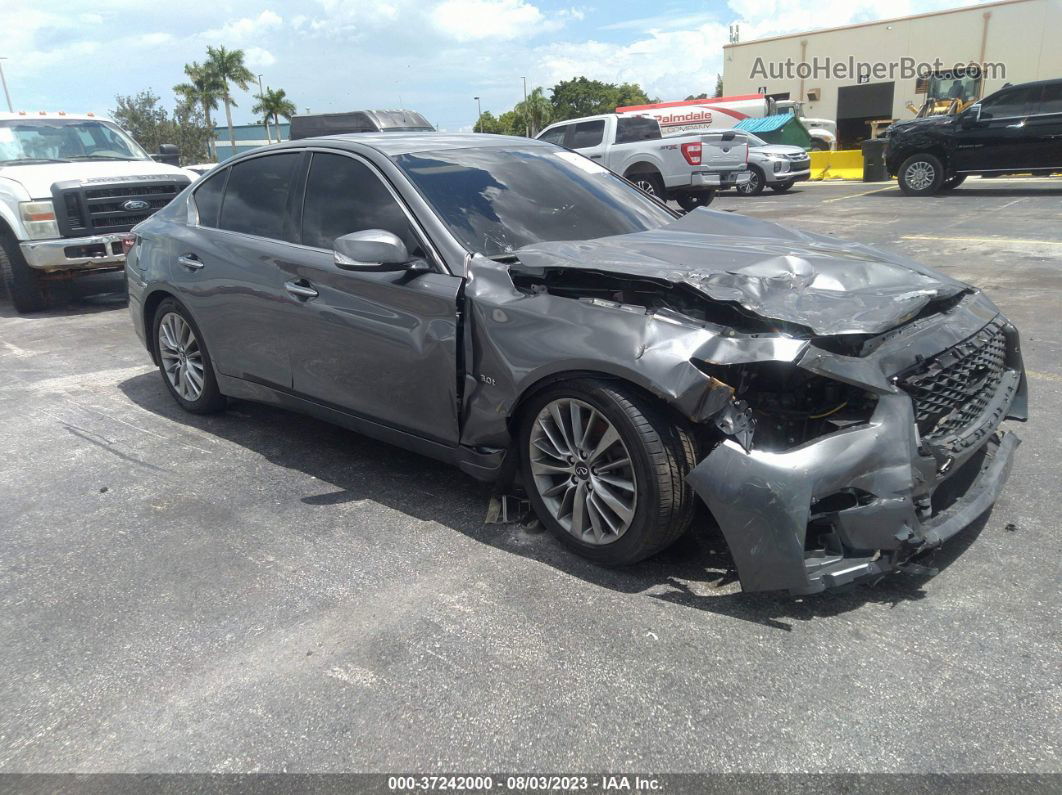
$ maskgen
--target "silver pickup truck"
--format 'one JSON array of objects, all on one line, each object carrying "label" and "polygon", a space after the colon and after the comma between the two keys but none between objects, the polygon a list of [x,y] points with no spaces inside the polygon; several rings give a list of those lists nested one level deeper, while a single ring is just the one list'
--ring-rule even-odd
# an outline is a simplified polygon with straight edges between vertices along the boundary
[{"label": "silver pickup truck", "polygon": [[685,211],[709,204],[717,190],[744,185],[749,180],[747,136],[741,131],[728,130],[662,138],[658,121],[651,117],[605,114],[559,122],[547,127],[538,135],[538,139],[568,148],[596,161],[662,200],[674,199]]}]

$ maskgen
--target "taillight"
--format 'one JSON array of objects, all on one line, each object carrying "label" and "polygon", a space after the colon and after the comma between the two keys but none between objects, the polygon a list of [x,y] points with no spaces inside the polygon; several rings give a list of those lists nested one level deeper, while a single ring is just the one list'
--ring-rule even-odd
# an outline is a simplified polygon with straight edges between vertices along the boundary
[{"label": "taillight", "polygon": [[700,165],[702,156],[702,144],[699,142],[689,142],[681,145],[681,152],[687,162],[691,165]]}]

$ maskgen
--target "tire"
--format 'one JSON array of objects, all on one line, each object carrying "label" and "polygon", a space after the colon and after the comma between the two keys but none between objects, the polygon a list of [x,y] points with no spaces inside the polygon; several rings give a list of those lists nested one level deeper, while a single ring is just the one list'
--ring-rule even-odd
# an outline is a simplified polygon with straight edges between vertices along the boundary
[{"label": "tire", "polygon": [[771,184],[770,187],[776,193],[784,193],[791,189],[795,183],[794,179],[782,182]]},{"label": "tire", "polygon": [[681,193],[676,196],[676,201],[684,211],[689,212],[699,207],[709,206],[715,197],[715,191],[704,191],[696,193]]},{"label": "tire", "polygon": [[741,195],[752,196],[758,195],[763,192],[765,185],[765,177],[763,171],[757,166],[749,165],[750,177],[749,181],[743,185],[737,186],[737,190]]},{"label": "tire", "polygon": [[968,175],[962,174],[958,175],[954,175],[944,180],[941,186],[941,190],[952,190],[960,186],[966,179]]},{"label": "tire", "polygon": [[17,242],[8,234],[0,234],[0,280],[16,311],[22,314],[36,312],[46,309],[49,303],[41,284],[39,274],[28,266]]},{"label": "tire", "polygon": [[830,151],[830,147],[828,143],[818,139],[812,139],[811,146],[811,151]]},{"label": "tire", "polygon": [[897,175],[900,189],[904,194],[914,196],[926,196],[935,194],[940,190],[944,180],[944,168],[939,158],[931,154],[925,153],[914,155],[906,159],[900,167]]},{"label": "tire", "polygon": [[155,355],[163,381],[174,400],[186,411],[197,414],[214,413],[225,409],[227,402],[219,389],[207,346],[200,330],[185,308],[174,299],[167,298],[160,303],[152,319],[153,343]]},{"label": "tire", "polygon": [[664,182],[660,175],[654,172],[641,172],[629,174],[625,177],[637,187],[662,202],[667,200]]},{"label": "tire", "polygon": [[[534,397],[523,412],[519,430],[520,455],[526,490],[537,516],[563,544],[592,561],[605,565],[630,565],[667,548],[687,530],[692,520],[696,499],[684,479],[695,463],[694,441],[688,431],[629,386],[597,379],[579,379],[553,385]],[[560,448],[578,433],[572,418],[573,405],[583,418],[585,456],[577,450],[570,462]],[[615,431],[616,440],[598,450],[586,450],[600,445],[608,427]],[[559,416],[564,424],[563,431],[554,418]],[[583,506],[577,516],[575,505]]]}]

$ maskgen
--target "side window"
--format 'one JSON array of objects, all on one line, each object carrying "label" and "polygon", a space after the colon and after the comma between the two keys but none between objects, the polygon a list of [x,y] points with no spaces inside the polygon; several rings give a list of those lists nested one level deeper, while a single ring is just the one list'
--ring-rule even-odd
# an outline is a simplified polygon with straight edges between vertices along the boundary
[{"label": "side window", "polygon": [[411,255],[417,257],[425,256],[402,208],[377,175],[366,165],[350,157],[324,153],[314,153],[307,180],[302,217],[302,244],[322,248],[332,248],[335,238],[349,233],[371,229],[382,229],[393,233],[404,241]]},{"label": "side window", "polygon": [[242,233],[277,239],[287,239],[286,228],[286,214],[289,190],[300,154],[293,152],[255,158],[237,164],[231,167],[220,211],[219,228]]},{"label": "side window", "polygon": [[565,135],[571,125],[560,125],[548,131],[540,136],[539,140],[554,144],[563,146]]},{"label": "side window", "polygon": [[643,117],[618,117],[616,143],[619,144],[658,139],[661,137],[658,122],[654,119]]},{"label": "side window", "polygon": [[1044,86],[1038,113],[1043,114],[1057,114],[1062,113],[1062,81]]},{"label": "side window", "polygon": [[570,146],[571,149],[576,149],[592,147],[601,144],[603,139],[605,122],[601,120],[576,123]]},{"label": "side window", "polygon": [[218,217],[229,169],[223,169],[204,180],[202,184],[197,187],[193,195],[193,199],[199,218],[199,225],[214,228],[218,227]]},{"label": "side window", "polygon": [[1039,87],[1019,87],[1001,93],[996,97],[982,103],[982,118],[995,118],[1003,118],[1023,116],[1033,111],[1033,107],[1038,97]]}]

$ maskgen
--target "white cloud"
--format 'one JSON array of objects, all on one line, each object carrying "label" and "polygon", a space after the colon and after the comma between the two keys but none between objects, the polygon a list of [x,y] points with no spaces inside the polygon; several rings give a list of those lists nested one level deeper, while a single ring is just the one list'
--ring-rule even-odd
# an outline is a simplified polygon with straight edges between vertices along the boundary
[{"label": "white cloud", "polygon": [[431,17],[437,28],[458,41],[485,39],[503,40],[529,36],[543,31],[553,25],[536,6],[521,0],[445,0],[432,11]]},{"label": "white cloud", "polygon": [[255,46],[244,48],[245,57],[245,61],[248,67],[253,69],[268,67],[276,63],[276,59],[274,55],[266,49]]},{"label": "white cloud", "polygon": [[246,17],[229,21],[220,27],[207,30],[201,34],[201,38],[207,39],[221,43],[250,41],[255,40],[267,32],[279,29],[283,24],[283,18],[273,11],[266,8],[256,17]]}]

